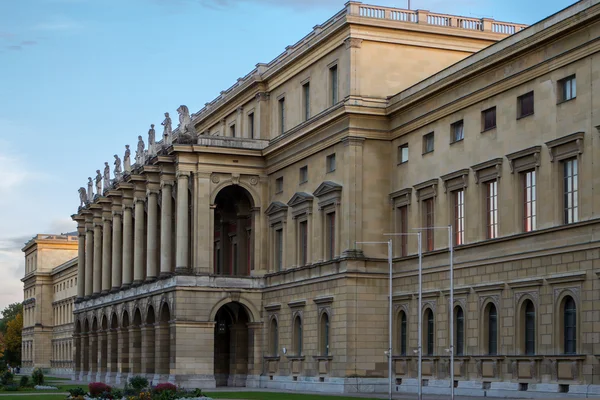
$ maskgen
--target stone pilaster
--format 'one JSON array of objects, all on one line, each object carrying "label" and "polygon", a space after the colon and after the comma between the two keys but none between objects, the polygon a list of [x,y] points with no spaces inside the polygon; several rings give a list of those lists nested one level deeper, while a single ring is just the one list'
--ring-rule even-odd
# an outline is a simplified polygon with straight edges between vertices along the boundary
[{"label": "stone pilaster", "polygon": [[128,203],[124,203],[122,207],[123,211],[123,250],[122,263],[123,261],[122,287],[127,288],[131,286],[133,279],[133,227],[132,204]]},{"label": "stone pilaster", "polygon": [[91,382],[96,380],[96,376],[98,364],[98,344],[97,342],[98,338],[96,332],[90,332],[89,335],[89,346],[88,350],[89,358],[89,366],[87,378],[88,381]]},{"label": "stone pilaster", "polygon": [[108,351],[107,346],[107,331],[102,330],[98,332],[98,365],[96,377],[96,381],[102,381],[105,377],[107,366]]},{"label": "stone pilaster", "polygon": [[125,328],[121,328],[117,330],[117,374],[115,379],[115,383],[121,383],[125,382],[130,371],[130,365],[129,356],[130,352],[129,343],[129,332],[127,327]]},{"label": "stone pilaster", "polygon": [[78,380],[82,381],[87,378],[89,371],[89,333],[83,333],[80,335],[81,339],[81,347],[80,351],[81,363],[81,370],[79,371],[79,375]]},{"label": "stone pilaster", "polygon": [[122,225],[121,221],[122,217],[122,210],[113,210],[112,213],[113,218],[112,227],[113,231],[112,238],[112,277],[111,291],[116,291],[121,287],[122,283],[123,263],[122,264],[123,256],[123,240]]},{"label": "stone pilaster", "polygon": [[112,229],[111,225],[112,219],[112,215],[110,211],[103,213],[103,227],[102,250],[102,279],[101,294],[107,294],[111,288],[112,260]]},{"label": "stone pilaster", "polygon": [[[214,335],[215,321],[204,322],[172,321],[171,326],[172,336],[177,339],[172,341],[171,345],[172,357],[170,376],[169,380],[185,388],[212,388],[216,387],[214,375]],[[195,343],[195,346],[189,346],[189,343]]]},{"label": "stone pilaster", "polygon": [[[356,243],[362,241],[363,225],[363,148],[365,139],[360,137],[347,137],[343,139],[346,154],[344,162],[344,173],[346,182],[353,182],[353,184],[345,186],[342,198],[343,205],[342,209],[343,215],[339,214],[339,207],[336,207],[336,245],[335,256],[341,255],[349,257],[362,257],[363,253],[362,250],[358,249]],[[341,232],[344,232],[345,237],[341,237]],[[343,239],[343,243],[337,244],[342,241]]]},{"label": "stone pilaster", "polygon": [[173,246],[172,229],[172,220],[173,206],[172,191],[174,182],[170,181],[163,181],[161,184],[161,218],[160,241],[160,274],[162,277],[169,276],[173,273],[173,254],[172,250]]},{"label": "stone pilaster", "polygon": [[81,334],[77,333],[73,333],[73,342],[74,346],[73,353],[73,373],[71,379],[75,380],[79,379],[79,374],[82,370],[82,365],[83,363],[81,347],[82,345]]},{"label": "stone pilaster", "polygon": [[141,372],[152,379],[154,375],[155,371],[155,339],[154,324],[145,324],[140,328],[141,336]]},{"label": "stone pilaster", "polygon": [[177,207],[176,238],[176,273],[189,273],[189,203],[188,194],[190,172],[184,171],[179,171],[177,177]]},{"label": "stone pilaster", "polygon": [[157,323],[155,326],[155,375],[153,381],[156,382],[167,382],[170,372],[170,328],[168,323]]},{"label": "stone pilaster", "polygon": [[85,237],[86,236],[85,223],[84,221],[78,221],[78,261],[77,278],[77,299],[78,301],[82,300],[85,296],[85,252],[86,248]]},{"label": "stone pilaster", "polygon": [[213,263],[213,239],[214,229],[212,228],[211,215],[215,212],[211,208],[210,199],[211,187],[210,174],[206,173],[198,173],[194,175],[196,187],[194,198],[196,203],[197,217],[196,224],[192,224],[195,233],[194,238],[195,260],[195,272],[199,274],[209,274],[213,273],[211,266]]},{"label": "stone pilaster", "polygon": [[93,224],[90,218],[89,220],[86,220],[86,227],[85,250],[85,273],[84,277],[85,283],[85,298],[89,298],[93,292],[93,270],[94,240]]},{"label": "stone pilaster", "polygon": [[94,216],[94,238],[93,273],[93,296],[97,296],[101,293],[102,273],[102,220],[100,216]]},{"label": "stone pilaster", "polygon": [[136,326],[129,326],[129,341],[130,345],[129,350],[129,375],[132,376],[141,373],[141,352],[142,348],[141,343],[141,338],[140,327]]},{"label": "stone pilaster", "polygon": [[134,201],[135,206],[134,245],[134,276],[133,285],[139,285],[144,281],[145,263],[144,245],[146,240],[145,233],[145,225],[144,210],[145,206],[144,202],[144,198],[136,197]]},{"label": "stone pilaster", "polygon": [[158,191],[149,189],[147,191],[147,197],[148,201],[147,208],[148,219],[147,224],[147,245],[146,268],[146,281],[153,281],[158,277],[159,259],[159,255],[158,240],[159,236],[158,219]]},{"label": "stone pilaster", "polygon": [[105,381],[107,383],[114,382],[118,371],[118,335],[116,329],[110,329],[107,334],[107,361]]}]

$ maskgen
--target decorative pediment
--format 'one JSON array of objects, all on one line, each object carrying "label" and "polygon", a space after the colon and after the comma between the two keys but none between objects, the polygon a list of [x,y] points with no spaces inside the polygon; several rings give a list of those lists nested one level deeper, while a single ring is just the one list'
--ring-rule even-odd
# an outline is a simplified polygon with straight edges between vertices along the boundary
[{"label": "decorative pediment", "polygon": [[307,203],[312,203],[312,202],[314,198],[313,196],[307,193],[303,192],[298,192],[293,195],[293,196],[289,201],[287,205],[290,207],[297,207],[301,205],[303,205]]},{"label": "decorative pediment", "polygon": [[414,188],[417,194],[417,198],[419,201],[427,199],[433,197],[437,197],[437,187],[439,182],[437,178],[420,183],[414,186]]},{"label": "decorative pediment", "polygon": [[529,148],[516,152],[506,155],[507,160],[508,159],[510,168],[512,173],[524,171],[532,169],[538,168],[540,164],[540,158],[541,146],[534,146]]},{"label": "decorative pediment", "polygon": [[394,208],[410,205],[412,197],[412,188],[405,188],[394,192],[389,195]]},{"label": "decorative pediment", "polygon": [[473,166],[471,168],[475,174],[475,181],[477,185],[481,182],[484,182],[497,179],[501,177],[503,158],[496,158]]},{"label": "decorative pediment", "polygon": [[453,191],[462,189],[466,189],[468,185],[468,181],[469,169],[461,169],[461,170],[453,172],[449,174],[442,176],[441,178],[444,183],[444,192]]},{"label": "decorative pediment", "polygon": [[342,190],[342,186],[334,182],[328,181],[324,181],[315,191],[313,194],[317,197],[322,197],[325,195],[332,193],[341,192]]},{"label": "decorative pediment", "polygon": [[271,203],[267,209],[266,208],[265,214],[270,216],[280,212],[287,212],[288,206],[285,204],[281,202],[277,201]]},{"label": "decorative pediment", "polygon": [[550,156],[550,161],[561,160],[568,158],[575,157],[583,153],[583,146],[584,132],[578,132],[545,143],[548,148]]}]

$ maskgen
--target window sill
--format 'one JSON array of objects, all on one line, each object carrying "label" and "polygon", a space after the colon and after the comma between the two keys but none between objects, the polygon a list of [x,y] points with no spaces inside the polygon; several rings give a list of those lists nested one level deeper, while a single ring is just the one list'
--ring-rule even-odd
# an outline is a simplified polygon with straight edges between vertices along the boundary
[{"label": "window sill", "polygon": [[408,162],[408,160],[406,161],[398,162],[397,165],[398,166],[405,164],[409,163]]},{"label": "window sill", "polygon": [[481,131],[482,134],[496,129],[497,127],[498,126],[494,126],[489,128],[488,128]]},{"label": "window sill", "polygon": [[329,170],[325,173],[328,174],[332,173],[336,171],[335,169],[331,169],[333,170]]},{"label": "window sill", "polygon": [[457,144],[455,143],[460,143],[464,141],[464,138],[450,142],[450,145]]},{"label": "window sill", "polygon": [[516,120],[520,120],[534,115],[534,112],[531,113],[523,115],[517,117]]},{"label": "window sill", "polygon": [[430,154],[434,152],[434,150],[430,150],[432,151],[427,151],[422,153],[422,156],[424,156],[428,154]]},{"label": "window sill", "polygon": [[279,190],[281,191],[276,191],[275,194],[279,194],[283,193],[283,190]]},{"label": "window sill", "polygon": [[320,361],[326,361],[326,360],[330,361],[334,358],[333,357],[332,355],[325,356],[321,355],[322,356],[313,356],[313,359]]},{"label": "window sill", "polygon": [[567,103],[576,99],[576,95],[575,97],[573,97],[569,99],[561,100],[557,102],[557,105],[561,105],[562,104]]},{"label": "window sill", "polygon": [[264,360],[269,361],[278,361],[280,360],[280,356],[264,356]]},{"label": "window sill", "polygon": [[302,185],[307,183],[309,181],[307,180],[299,182],[299,185]]},{"label": "window sill", "polygon": [[287,356],[287,359],[291,361],[303,361],[305,360],[305,356]]}]

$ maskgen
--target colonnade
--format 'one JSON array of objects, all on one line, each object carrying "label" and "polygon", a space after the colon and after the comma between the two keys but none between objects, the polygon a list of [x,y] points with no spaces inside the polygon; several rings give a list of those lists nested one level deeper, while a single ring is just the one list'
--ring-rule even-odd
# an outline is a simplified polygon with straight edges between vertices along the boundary
[{"label": "colonnade", "polygon": [[[117,189],[109,190],[105,195],[73,217],[78,223],[79,244],[78,251],[78,271],[77,298],[81,299],[94,297],[141,284],[178,272],[188,272],[190,265],[190,229],[189,172],[178,172],[176,181],[167,179],[165,175],[134,176],[130,182],[120,183]],[[174,190],[178,191],[176,203],[173,197]],[[176,220],[175,231],[173,227],[174,214]],[[175,260],[172,249],[175,245]]]},{"label": "colonnade", "polygon": [[71,368],[72,366],[73,355],[72,352],[72,341],[69,337],[69,339],[59,339],[53,340],[53,347],[51,363],[51,368]]}]

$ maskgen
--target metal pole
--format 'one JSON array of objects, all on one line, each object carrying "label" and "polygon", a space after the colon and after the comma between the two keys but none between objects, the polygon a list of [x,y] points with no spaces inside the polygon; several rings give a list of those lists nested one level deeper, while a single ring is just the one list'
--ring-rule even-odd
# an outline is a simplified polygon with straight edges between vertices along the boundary
[{"label": "metal pole", "polygon": [[421,232],[418,232],[418,268],[419,296],[418,315],[418,400],[422,400],[422,251],[421,236]]},{"label": "metal pole", "polygon": [[449,268],[450,290],[450,359],[451,391],[451,400],[454,400],[454,311],[454,297],[453,290],[454,292],[453,277],[453,236],[452,225],[448,225],[449,239],[450,263]]},{"label": "metal pole", "polygon": [[388,242],[388,251],[389,273],[389,320],[388,333],[389,337],[388,356],[388,366],[389,388],[389,400],[392,400],[392,388],[393,384],[392,379],[392,340],[393,330],[392,323],[393,303],[392,296],[393,286],[392,282],[393,276],[393,268],[392,245],[392,238]]}]

